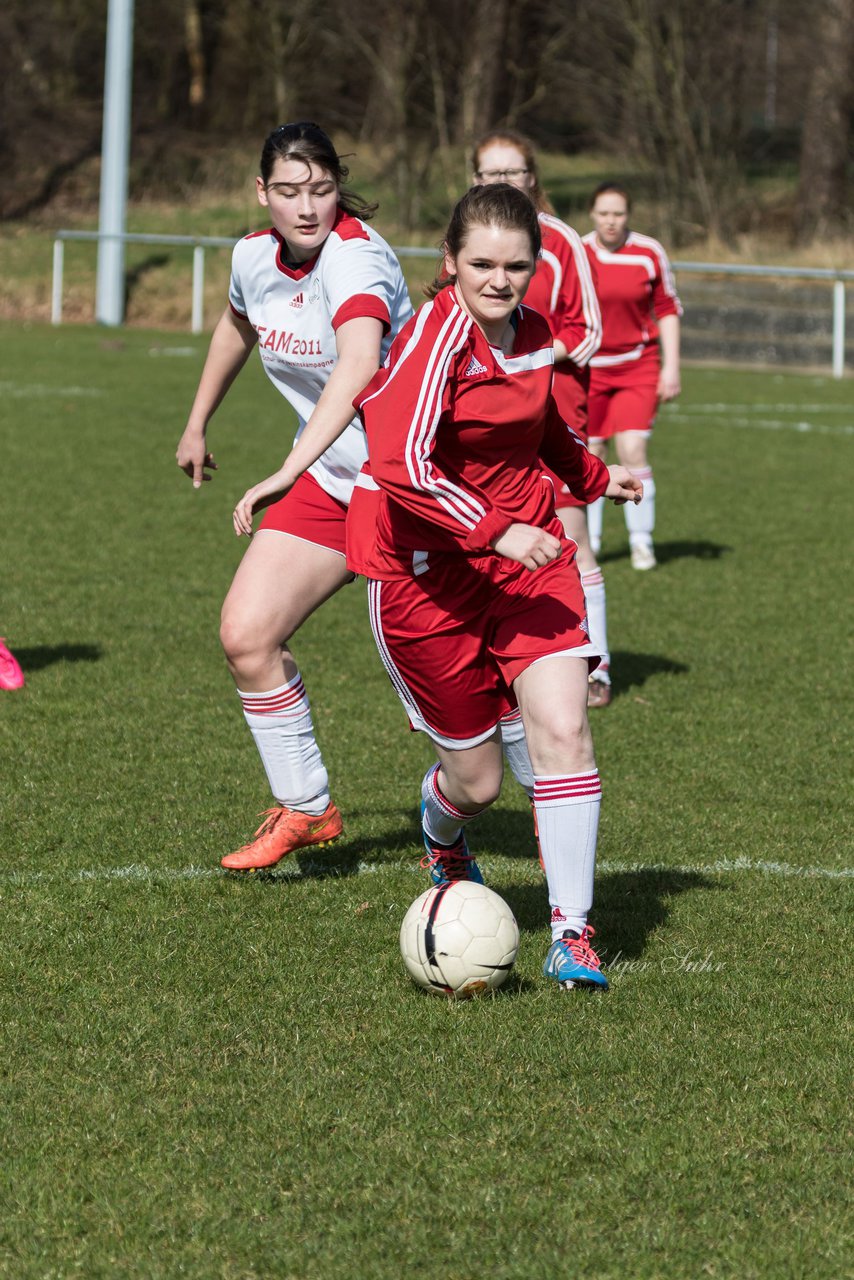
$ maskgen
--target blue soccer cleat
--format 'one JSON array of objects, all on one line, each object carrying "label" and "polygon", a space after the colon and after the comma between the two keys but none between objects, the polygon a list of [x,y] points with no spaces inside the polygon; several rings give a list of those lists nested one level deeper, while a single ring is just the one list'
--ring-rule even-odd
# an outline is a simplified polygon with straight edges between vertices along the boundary
[{"label": "blue soccer cleat", "polygon": [[459,881],[470,881],[480,884],[484,883],[482,874],[475,860],[469,851],[463,831],[451,846],[441,844],[430,839],[423,826],[424,805],[422,802],[422,834],[426,855],[421,861],[421,866],[428,869],[434,886]]},{"label": "blue soccer cleat", "polygon": [[543,969],[544,976],[554,978],[566,991],[580,985],[607,991],[609,983],[602,972],[599,958],[590,945],[589,940],[595,932],[591,927],[585,927],[580,934],[571,930],[565,930],[561,938],[554,940],[548,952]]}]

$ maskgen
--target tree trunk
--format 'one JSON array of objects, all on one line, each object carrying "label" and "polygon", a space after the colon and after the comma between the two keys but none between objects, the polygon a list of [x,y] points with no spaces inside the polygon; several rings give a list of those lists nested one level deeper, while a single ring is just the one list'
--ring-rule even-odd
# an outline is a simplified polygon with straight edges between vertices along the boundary
[{"label": "tree trunk", "polygon": [[814,48],[815,58],[808,95],[801,142],[799,187],[796,210],[796,235],[798,243],[807,244],[822,235],[838,233],[843,229],[846,213],[846,176],[850,139],[851,78],[854,65],[854,0],[824,0],[818,18]]}]

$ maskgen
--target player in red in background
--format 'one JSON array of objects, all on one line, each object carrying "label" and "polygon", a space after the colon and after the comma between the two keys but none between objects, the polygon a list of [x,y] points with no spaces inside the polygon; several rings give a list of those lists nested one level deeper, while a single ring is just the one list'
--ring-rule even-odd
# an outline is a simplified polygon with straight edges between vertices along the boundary
[{"label": "player in red in background", "polygon": [[[669,262],[659,241],[629,230],[630,197],[624,188],[614,183],[602,183],[593,194],[590,211],[595,230],[584,237],[585,248],[597,272],[597,288],[603,317],[603,341],[590,366],[589,437],[592,450],[605,459],[610,439],[614,438],[618,460],[644,483],[643,506],[625,510],[633,568],[640,570],[654,569],[655,484],[646,452],[658,404],[674,399],[680,393],[680,319],[682,312]],[[596,551],[601,543],[602,503],[598,503],[589,512],[591,540]]]},{"label": "player in red in background", "polygon": [[276,802],[250,843],[221,860],[228,870],[269,867],[296,848],[324,844],[342,833],[342,819],[330,798],[328,777],[315,736],[308,698],[288,641],[310,614],[353,577],[344,560],[344,521],[355,478],[366,457],[364,433],[354,415],[352,400],[378,369],[395,333],[413,312],[398,260],[383,239],[364,222],[374,210],[342,187],[348,175],[327,135],[311,122],[281,125],[265,140],[257,186],[258,202],[269,211],[273,228],[246,236],[234,249],[228,307],[217,325],[188,422],[177,451],[177,463],[199,488],[215,465],[206,445],[206,425],[256,345],[272,383],[298,414],[297,441],[279,470],[243,495],[233,514],[235,532],[251,536],[253,511],[267,505],[267,511],[242,560],[222,609],[221,641]]},{"label": "player in red in background", "polygon": [[[528,193],[537,207],[543,245],[537,268],[524,302],[547,317],[554,338],[555,356],[553,395],[569,426],[587,441],[587,403],[590,374],[589,362],[602,344],[602,320],[595,288],[595,274],[578,233],[558,218],[539,179],[535,149],[529,139],[512,130],[491,130],[476,143],[471,160],[476,182],[507,181]],[[591,641],[598,647],[603,659],[589,680],[588,707],[605,707],[611,700],[610,658],[607,640],[605,583],[589,540],[585,507],[553,473],[549,473],[555,488],[555,505],[565,531],[578,544],[577,561],[587,604]]]},{"label": "player in red in background", "polygon": [[438,759],[422,780],[423,838],[434,883],[482,878],[466,842],[465,827],[499,795],[503,771],[500,723],[505,714],[519,706],[531,756],[540,849],[549,889],[553,940],[544,971],[562,984],[607,987],[588,927],[601,790],[587,718],[587,673],[599,658],[587,634],[583,593],[573,551],[554,512],[553,486],[542,473],[541,458],[584,500],[606,495],[619,502],[639,500],[643,487],[622,467],[607,469],[567,428],[551,394],[554,348],[548,324],[538,312],[520,304],[534,272],[541,242],[538,217],[529,197],[510,184],[477,185],[456,206],[445,238],[444,276],[434,283],[433,296],[396,338],[387,361],[357,401],[366,427],[370,459],[357,484],[347,521],[348,564],[368,577],[372,629],[386,669],[414,727],[429,734]]}]

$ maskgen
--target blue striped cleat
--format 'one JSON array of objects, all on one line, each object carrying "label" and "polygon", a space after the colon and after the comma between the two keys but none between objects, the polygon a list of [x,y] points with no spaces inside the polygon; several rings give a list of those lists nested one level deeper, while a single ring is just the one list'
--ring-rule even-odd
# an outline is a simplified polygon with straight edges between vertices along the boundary
[{"label": "blue striped cleat", "polygon": [[[426,853],[421,862],[421,866],[429,871],[433,884],[440,885],[458,881],[470,881],[480,884],[484,883],[482,874],[475,860],[469,851],[463,831],[450,847],[431,840],[424,829],[422,820],[422,835]],[[422,819],[424,807],[422,803]]]},{"label": "blue striped cleat", "polygon": [[580,934],[567,929],[560,938],[554,940],[547,954],[543,969],[544,975],[555,979],[564,990],[569,990],[577,986],[608,990],[608,982],[601,970],[601,961],[589,942],[595,931],[590,927],[585,927]]}]

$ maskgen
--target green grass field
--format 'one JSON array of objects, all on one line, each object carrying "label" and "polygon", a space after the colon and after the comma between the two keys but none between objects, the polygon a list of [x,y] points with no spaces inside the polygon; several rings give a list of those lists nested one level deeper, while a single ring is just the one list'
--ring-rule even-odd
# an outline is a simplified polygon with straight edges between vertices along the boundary
[{"label": "green grass field", "polygon": [[362,583],[345,590],[308,624],[296,645],[347,834],[339,845],[263,877],[226,878],[217,860],[249,835],[269,796],[216,642],[218,609],[241,550],[229,523],[234,499],[276,464],[289,442],[289,418],[255,362],[233,390],[211,431],[220,473],[196,493],[172,461],[207,343],[180,334],[3,326],[0,626],[28,672],[24,691],[0,694],[3,1147],[0,1274],[19,1280],[190,1277],[230,1280],[442,1276],[445,1280],[826,1277],[850,1276],[850,949],[849,686],[851,623],[842,582],[850,562],[851,384],[814,377],[687,370],[682,401],[662,414],[653,449],[659,497],[658,571],[631,572],[620,512],[608,511],[604,556],[617,698],[593,725],[605,788],[594,921],[613,979],[608,996],[562,995],[539,976],[547,944],[546,903],[525,801],[513,782],[471,835],[487,879],[513,906],[523,935],[516,973],[496,998],[456,1004],[424,996],[406,979],[396,945],[401,916],[426,883],[418,864],[417,796],[430,749],[407,725],[373,650]]}]

